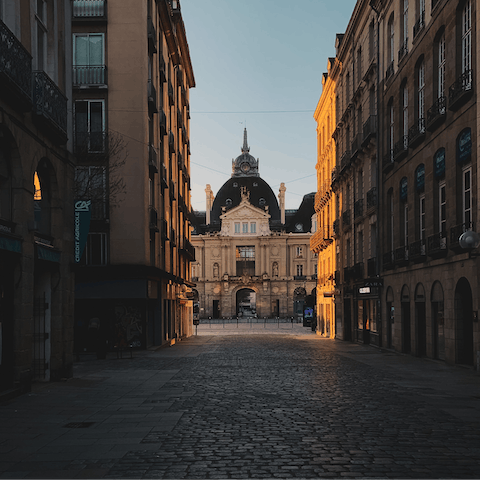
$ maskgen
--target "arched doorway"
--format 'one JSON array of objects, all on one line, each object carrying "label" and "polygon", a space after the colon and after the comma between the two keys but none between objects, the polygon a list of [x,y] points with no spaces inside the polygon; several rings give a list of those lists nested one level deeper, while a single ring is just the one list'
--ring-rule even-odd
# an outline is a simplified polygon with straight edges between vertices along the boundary
[{"label": "arched doorway", "polygon": [[193,318],[198,320],[200,312],[199,299],[199,294],[198,290],[194,289],[192,289],[193,299]]},{"label": "arched doorway", "polygon": [[458,282],[455,291],[454,301],[455,321],[456,351],[456,364],[473,365],[473,310],[472,293],[470,285],[466,278],[462,277]]},{"label": "arched doorway", "polygon": [[238,290],[236,294],[236,312],[237,316],[242,317],[250,317],[256,314],[256,293],[253,289],[249,288],[243,288]]},{"label": "arched doorway", "polygon": [[402,289],[401,298],[401,321],[402,343],[402,353],[411,353],[411,326],[410,303],[410,298],[408,286],[404,285]]},{"label": "arched doorway", "polygon": [[425,292],[423,285],[420,283],[416,285],[415,296],[415,315],[416,337],[416,352],[417,356],[421,357],[426,356],[427,352],[427,345],[426,322],[426,315]]},{"label": "arched doorway", "polygon": [[297,318],[303,318],[303,314],[306,297],[306,292],[305,288],[301,287],[297,287],[294,291],[294,313]]},{"label": "arched doorway", "polygon": [[388,287],[386,295],[386,299],[387,313],[386,317],[387,319],[386,331],[387,339],[386,337],[387,343],[387,348],[392,349],[392,333],[394,325],[394,313],[395,315],[394,306],[394,295],[392,287]]},{"label": "arched doorway", "polygon": [[443,289],[440,282],[436,281],[432,287],[431,297],[432,319],[433,349],[433,355],[435,359],[445,360],[445,347],[444,324],[444,296]]}]

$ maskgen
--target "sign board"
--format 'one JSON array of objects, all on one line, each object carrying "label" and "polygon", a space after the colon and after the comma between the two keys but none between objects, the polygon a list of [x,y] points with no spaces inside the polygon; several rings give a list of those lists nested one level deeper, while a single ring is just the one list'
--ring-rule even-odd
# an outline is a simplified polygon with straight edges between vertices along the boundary
[{"label": "sign board", "polygon": [[91,212],[91,201],[79,200],[75,202],[74,223],[74,262],[79,264],[86,244],[90,226]]},{"label": "sign board", "polygon": [[194,318],[193,321],[193,325],[199,325],[199,323],[200,323],[198,318]]},{"label": "sign board", "polygon": [[465,163],[470,160],[472,151],[471,128],[465,128],[458,137],[457,142],[457,163],[461,164]]}]

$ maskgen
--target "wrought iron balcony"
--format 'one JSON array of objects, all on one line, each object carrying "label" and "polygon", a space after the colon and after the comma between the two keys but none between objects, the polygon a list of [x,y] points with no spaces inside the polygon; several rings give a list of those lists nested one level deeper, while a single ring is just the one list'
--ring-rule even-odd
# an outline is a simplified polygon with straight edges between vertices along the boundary
[{"label": "wrought iron balcony", "polygon": [[168,94],[169,104],[171,107],[174,103],[174,91],[173,86],[170,80],[168,80]]},{"label": "wrought iron balcony", "polygon": [[32,57],[6,25],[0,19],[0,90],[2,99],[10,103],[21,112],[25,112],[30,110],[32,106]]},{"label": "wrought iron balcony", "polygon": [[394,252],[395,261],[395,265],[402,266],[407,264],[409,256],[408,255],[408,247],[404,246],[401,247],[397,248],[396,248]]},{"label": "wrought iron balcony", "polygon": [[342,217],[342,222],[343,228],[347,228],[350,227],[351,223],[351,210],[347,210],[343,212]]},{"label": "wrought iron balcony", "polygon": [[449,89],[449,110],[455,110],[458,108],[472,96],[473,92],[473,70],[468,70],[461,75],[452,85]]},{"label": "wrought iron balcony", "polygon": [[156,210],[153,206],[149,206],[149,226],[150,230],[158,232],[159,231],[158,224],[158,215]]},{"label": "wrought iron balcony", "polygon": [[175,200],[175,182],[174,184],[173,180],[169,180],[169,192],[170,198],[171,200]]},{"label": "wrought iron balcony", "polygon": [[366,204],[367,210],[369,210],[377,206],[377,189],[376,187],[372,187],[367,193],[366,198]]},{"label": "wrought iron balcony", "polygon": [[338,238],[340,234],[340,221],[341,220],[337,219],[333,222],[333,235],[331,235],[335,238]]},{"label": "wrought iron balcony", "polygon": [[153,20],[149,15],[147,18],[147,28],[148,42],[149,52],[152,53],[157,53],[157,37],[156,30],[154,25]]},{"label": "wrought iron balcony", "polygon": [[95,19],[106,19],[107,13],[107,0],[73,0],[73,19],[76,20],[86,19],[90,20]]},{"label": "wrought iron balcony", "polygon": [[459,245],[459,239],[461,235],[467,231],[471,231],[475,228],[472,222],[462,223],[450,228],[450,249],[451,249],[457,252],[461,252],[465,250]]},{"label": "wrought iron balcony", "polygon": [[157,103],[157,92],[152,80],[148,80],[148,85],[147,89],[148,93],[148,106],[150,113],[156,113],[158,112]]},{"label": "wrought iron balcony", "polygon": [[161,184],[162,188],[168,188],[168,183],[167,172],[165,164],[162,161],[161,165],[160,170],[161,168]]},{"label": "wrought iron balcony", "polygon": [[177,125],[179,128],[183,127],[184,123],[183,122],[183,116],[181,111],[178,107],[177,110]]},{"label": "wrought iron balcony", "polygon": [[161,51],[158,56],[159,70],[160,78],[160,82],[162,83],[166,82],[167,78],[166,77],[166,68],[165,61],[163,57],[163,53]]},{"label": "wrought iron balcony", "polygon": [[180,254],[181,253],[187,257],[190,261],[195,261],[195,248],[187,238],[182,238],[182,242],[180,250]]},{"label": "wrought iron balcony", "polygon": [[372,277],[376,276],[376,259],[375,257],[367,260],[367,273],[368,277]]},{"label": "wrought iron balcony", "polygon": [[410,244],[409,249],[409,257],[412,261],[416,262],[420,262],[426,260],[426,250],[425,239],[421,239]]},{"label": "wrought iron balcony", "polygon": [[363,140],[362,145],[364,145],[368,144],[369,140],[376,135],[377,127],[377,116],[375,115],[371,115],[364,124],[363,127]]},{"label": "wrought iron balcony", "polygon": [[426,129],[430,131],[434,131],[446,118],[446,96],[441,96],[435,101],[431,108],[427,109]]},{"label": "wrought iron balcony", "polygon": [[363,217],[364,207],[364,200],[362,199],[358,199],[354,204],[354,218],[355,220],[359,219]]},{"label": "wrought iron balcony", "polygon": [[161,135],[166,135],[167,133],[167,122],[166,115],[163,109],[160,109],[158,113],[159,113],[158,118],[159,116],[159,123],[160,131]]},{"label": "wrought iron balcony", "polygon": [[385,77],[385,81],[386,81],[393,76],[394,72],[394,62],[392,61],[389,65],[386,70]]},{"label": "wrought iron balcony", "polygon": [[60,144],[65,144],[67,140],[67,98],[45,72],[37,70],[34,74],[34,99],[33,105],[34,120],[38,126],[45,134],[50,136],[53,141]]},{"label": "wrought iron balcony", "polygon": [[171,130],[168,135],[168,139],[169,149],[170,153],[173,153],[175,150],[175,139],[173,134]]},{"label": "wrought iron balcony", "polygon": [[399,64],[408,53],[408,39],[407,37],[401,46],[398,52],[398,62]]},{"label": "wrought iron balcony", "polygon": [[171,243],[171,245],[175,246],[177,244],[176,239],[176,232],[174,228],[172,227],[171,226],[170,232],[169,239]]},{"label": "wrought iron balcony", "polygon": [[340,162],[341,167],[341,171],[342,171],[350,164],[351,156],[351,152],[349,149],[342,154]]},{"label": "wrought iron balcony", "polygon": [[390,251],[383,254],[383,270],[388,270],[393,269],[394,265],[394,252],[392,251]]},{"label": "wrought iron balcony", "polygon": [[160,222],[160,226],[161,236],[163,240],[168,240],[168,225],[166,220],[164,219],[162,219],[158,222]]},{"label": "wrought iron balcony", "polygon": [[419,16],[413,28],[413,34],[414,40],[420,32],[424,29],[425,25],[425,11],[422,11]]},{"label": "wrought iron balcony", "polygon": [[424,140],[425,136],[425,118],[419,118],[415,123],[409,130],[408,135],[408,144],[410,148],[414,148]]},{"label": "wrought iron balcony", "polygon": [[448,251],[447,246],[447,242],[446,233],[440,232],[428,237],[427,242],[427,247],[428,255],[434,258],[440,258],[446,256]]},{"label": "wrought iron balcony", "polygon": [[334,167],[332,170],[331,175],[331,180],[332,184],[336,181],[339,175],[339,172],[338,167]]},{"label": "wrought iron balcony", "polygon": [[408,152],[408,135],[406,135],[401,137],[401,139],[394,144],[393,151],[394,160],[396,161],[400,161],[407,156]]},{"label": "wrought iron balcony", "polygon": [[105,65],[101,65],[91,66],[93,65],[81,66],[77,65],[73,67],[73,85],[77,87],[86,86],[94,86],[107,85],[107,68]]},{"label": "wrought iron balcony", "polygon": [[354,138],[351,145],[351,153],[352,159],[356,157],[360,152],[362,147],[362,141],[363,137],[361,134],[357,134]]},{"label": "wrought iron balcony", "polygon": [[394,165],[394,153],[393,149],[387,151],[387,153],[383,156],[382,163],[382,168],[385,173],[392,169]]},{"label": "wrought iron balcony", "polygon": [[150,173],[158,173],[158,158],[157,151],[153,145],[149,145],[149,161],[148,165],[149,167]]},{"label": "wrought iron balcony", "polygon": [[106,132],[82,132],[74,131],[74,150],[76,154],[84,155],[93,154],[100,154],[105,152],[107,144],[107,136]]}]

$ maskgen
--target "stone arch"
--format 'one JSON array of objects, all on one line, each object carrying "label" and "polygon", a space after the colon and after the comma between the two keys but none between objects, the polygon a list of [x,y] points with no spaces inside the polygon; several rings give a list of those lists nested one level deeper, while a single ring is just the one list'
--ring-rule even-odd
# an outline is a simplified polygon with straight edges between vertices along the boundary
[{"label": "stone arch", "polygon": [[410,300],[410,291],[408,285],[403,285],[401,293],[401,337],[402,353],[411,353],[411,323]]},{"label": "stone arch", "polygon": [[426,319],[426,299],[424,287],[422,283],[417,283],[415,290],[415,320],[416,354],[421,357],[427,355],[427,342]]},{"label": "stone arch", "polygon": [[455,325],[456,364],[473,365],[474,358],[473,353],[473,303],[472,290],[469,282],[464,276],[458,280],[455,290],[454,297]]},{"label": "stone arch", "polygon": [[441,360],[445,360],[445,337],[444,314],[444,295],[443,288],[440,282],[437,279],[432,286],[430,299],[431,301],[432,335],[433,358]]},{"label": "stone arch", "polygon": [[44,157],[39,160],[33,175],[34,195],[34,218],[36,225],[36,229],[40,234],[53,235],[52,226],[61,222],[56,222],[55,215],[61,211],[59,201],[59,190],[56,178],[56,174],[53,166],[48,158]]}]

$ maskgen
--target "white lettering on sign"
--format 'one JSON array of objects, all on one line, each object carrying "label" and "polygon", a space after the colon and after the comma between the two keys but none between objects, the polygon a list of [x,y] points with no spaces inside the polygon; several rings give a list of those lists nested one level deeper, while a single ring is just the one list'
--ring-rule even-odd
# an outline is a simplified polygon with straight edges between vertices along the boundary
[{"label": "white lettering on sign", "polygon": [[364,288],[359,288],[359,293],[362,294],[369,294],[370,292],[370,287],[362,287]]}]

